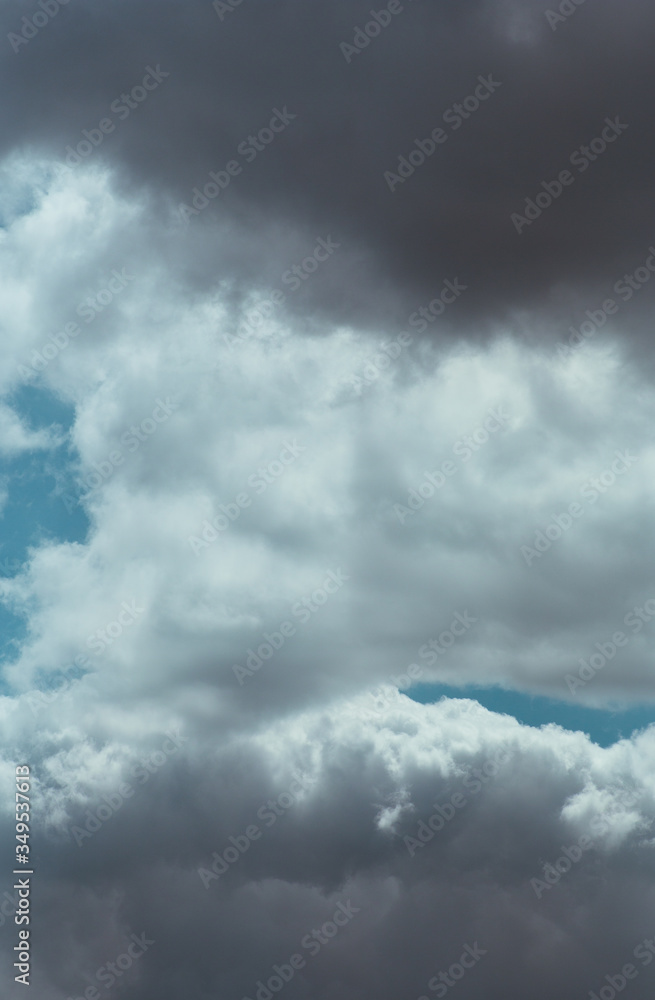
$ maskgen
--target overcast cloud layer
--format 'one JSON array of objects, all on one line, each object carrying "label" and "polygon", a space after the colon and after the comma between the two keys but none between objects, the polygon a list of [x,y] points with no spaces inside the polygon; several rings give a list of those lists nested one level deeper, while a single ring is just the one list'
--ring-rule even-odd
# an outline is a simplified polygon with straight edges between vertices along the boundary
[{"label": "overcast cloud layer", "polygon": [[[39,8],[5,0],[0,10],[4,101],[0,110],[0,517],[28,475],[19,463],[28,456],[46,476],[59,531],[46,530],[27,502],[22,540],[7,528],[1,540],[0,599],[24,628],[3,663],[0,709],[3,850],[0,890],[0,963],[7,997],[26,992],[14,979],[14,766],[32,768],[32,995],[41,1000],[122,996],[129,1000],[305,998],[479,997],[652,997],[655,784],[653,727],[602,750],[581,732],[523,726],[466,698],[466,685],[495,686],[600,709],[653,704],[654,550],[652,516],[654,401],[650,350],[653,250],[652,11],[642,3],[595,0],[548,10],[536,3],[411,0],[357,50],[372,8],[360,3],[103,3],[74,0],[28,27]],[[452,684],[464,696],[421,706],[402,693],[415,681]],[[57,400],[71,426],[41,420],[24,399]]]},{"label": "overcast cloud layer", "polygon": [[[192,191],[235,157],[242,169],[202,217],[193,220],[210,242],[185,255],[184,272],[194,286],[205,291],[218,277],[232,282],[237,303],[251,286],[273,282],[279,258],[292,260],[302,240],[330,230],[344,246],[336,274],[321,276],[309,293],[314,321],[402,321],[406,313],[434,296],[441,278],[457,275],[474,290],[451,323],[475,339],[507,323],[526,336],[557,336],[612,294],[613,284],[642,264],[654,239],[652,217],[651,53],[655,13],[642,2],[568,4],[571,15],[547,18],[543,3],[475,0],[410,0],[361,51],[353,45],[356,30],[370,21],[370,4],[245,1],[227,13],[205,2],[142,4],[73,1],[28,41],[8,43],[2,67],[2,88],[14,97],[2,110],[3,148],[36,148],[65,163],[66,152],[109,115],[114,129],[90,155],[120,168],[122,181],[155,197],[153,212],[161,219],[191,203]],[[510,217],[568,167],[574,177],[548,212],[518,233]],[[384,174],[441,125],[446,137],[424,164],[391,191]],[[647,293],[624,310],[621,323],[647,348]],[[268,125],[274,107],[296,116],[268,147],[248,145],[247,138]],[[141,105],[120,100],[141,82],[148,65],[167,74]],[[622,126],[604,152],[574,153],[602,135],[608,117]],[[20,29],[25,5],[13,0],[2,6],[3,35]],[[479,76],[494,82],[477,110],[448,111],[480,89]],[[221,250],[212,238],[217,226],[231,237]],[[298,305],[298,321],[308,323],[307,304]]]}]

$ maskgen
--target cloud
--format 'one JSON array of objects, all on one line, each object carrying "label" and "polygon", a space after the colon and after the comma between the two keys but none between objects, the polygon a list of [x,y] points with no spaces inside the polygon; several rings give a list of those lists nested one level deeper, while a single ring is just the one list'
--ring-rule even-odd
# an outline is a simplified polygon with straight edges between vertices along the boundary
[{"label": "cloud", "polygon": [[[307,958],[294,987],[330,997],[340,981],[347,995],[358,998],[373,988],[381,997],[424,993],[428,979],[455,963],[466,944],[485,950],[485,961],[463,983],[470,996],[491,982],[513,992],[531,978],[539,998],[558,988],[585,992],[622,966],[651,931],[652,857],[652,734],[645,734],[602,751],[582,735],[549,727],[535,731],[462,700],[422,707],[399,694],[382,715],[372,712],[369,695],[289,718],[228,743],[209,732],[192,740],[144,781],[134,776],[150,738],[133,732],[128,746],[82,742],[79,725],[63,741],[70,749],[43,746],[35,762],[39,789],[49,787],[48,815],[60,817],[56,827],[37,834],[44,873],[56,862],[58,877],[42,876],[35,931],[49,923],[53,929],[41,947],[37,984],[41,995],[80,995],[99,969],[125,950],[131,934],[145,933],[153,943],[127,980],[138,995],[174,996],[183,975],[193,991],[246,996],[296,953]],[[84,826],[123,781],[130,782],[134,793],[81,845],[65,829]],[[333,940],[320,931],[342,904],[357,910]],[[444,825],[427,821],[459,793],[457,816]],[[56,797],[56,764],[76,790]],[[570,866],[565,861],[585,834],[592,843]],[[216,962],[215,941],[228,942],[230,960]],[[648,973],[643,970],[635,996],[646,996]],[[211,872],[214,861],[219,878],[204,881],[198,871]],[[494,771],[488,763],[502,751],[505,761]],[[42,816],[45,803],[39,790],[34,805]],[[396,816],[390,824],[380,820],[389,808]]]},{"label": "cloud", "polygon": [[[102,645],[107,664],[88,689],[112,702],[128,693],[157,698],[163,680],[209,686],[233,718],[317,703],[329,693],[363,690],[420,662],[427,678],[452,683],[492,683],[595,704],[649,698],[650,562],[646,498],[652,476],[651,407],[648,382],[614,342],[595,339],[564,354],[501,337],[483,348],[431,344],[414,337],[361,383],[384,338],[377,332],[338,327],[318,338],[304,336],[287,323],[285,302],[244,342],[230,343],[231,313],[220,294],[186,298],[181,287],[161,283],[163,264],[141,207],[113,189],[108,177],[79,175],[80,216],[85,230],[100,214],[107,234],[94,266],[105,275],[107,260],[124,261],[133,280],[61,351],[34,378],[76,408],[69,439],[73,456],[53,496],[69,514],[76,504],[90,517],[86,543],[52,542],[34,551],[22,574],[1,584],[8,601],[30,607],[30,635],[6,676],[22,691],[81,656],[94,672],[100,663],[97,635],[120,615],[123,602],[135,601],[145,612],[133,629]],[[58,180],[35,212],[35,240],[23,248],[28,265],[59,239],[46,222],[55,204],[69,200],[72,181]],[[573,692],[567,679],[620,630],[628,640],[610,665]],[[456,613],[475,619],[475,626],[448,649],[439,640]],[[266,663],[256,650],[287,621],[288,636]],[[77,302],[78,274],[57,286],[61,302]],[[345,581],[332,596],[319,593],[330,571]],[[8,231],[7,253],[24,239],[25,222]],[[130,217],[135,248],[129,251],[123,230]],[[252,671],[248,684],[238,684],[236,665]],[[22,343],[14,346],[14,359],[26,357]],[[18,383],[20,364],[8,365]]]},{"label": "cloud", "polygon": [[[371,20],[370,5],[338,3],[308,12],[300,2],[288,3],[284,27],[267,4],[251,0],[222,15],[205,2],[188,3],[182,30],[176,3],[161,3],[155,16],[143,3],[129,6],[130,38],[126,43],[124,6],[80,3],[65,8],[3,64],[3,86],[18,95],[2,127],[4,151],[38,149],[65,165],[66,149],[85,142],[82,165],[113,164],[129,191],[147,193],[159,218],[173,219],[210,175],[235,160],[244,169],[193,223],[209,239],[230,232],[229,244],[187,256],[184,268],[191,283],[206,290],[222,275],[240,304],[252,286],[274,285],[280,262],[288,266],[320,235],[331,233],[345,249],[291,306],[300,322],[310,302],[315,323],[398,324],[415,308],[432,300],[442,279],[458,277],[473,289],[436,336],[455,331],[476,339],[503,326],[551,341],[584,320],[586,312],[616,294],[614,286],[643,263],[653,242],[648,182],[650,51],[637,39],[648,38],[653,14],[641,4],[588,3],[553,26],[542,3],[407,3],[383,30],[364,33],[361,51],[347,63],[342,51]],[[568,168],[575,180],[519,236],[510,218]],[[393,195],[383,178],[438,127],[447,137],[420,165],[418,151]],[[620,331],[633,336],[645,357],[647,290],[625,310]],[[256,138],[276,108],[297,117],[269,146]],[[170,75],[145,100],[129,98],[149,67]],[[598,152],[608,117],[629,127],[602,155]],[[20,27],[23,7],[12,1],[1,9],[5,34]],[[488,100],[480,98],[480,78],[499,81]],[[58,79],[56,94],[41,86],[43,76]],[[102,134],[97,147],[84,138],[84,129]],[[98,123],[109,120],[114,130],[103,134]],[[183,226],[174,239],[187,240]]]},{"label": "cloud", "polygon": [[19,415],[4,403],[0,408],[0,453],[6,457],[13,457],[27,451],[47,449],[55,447],[62,443],[61,435],[57,433],[56,429],[34,431],[29,429]]},{"label": "cloud", "polygon": [[[11,459],[30,451],[47,465],[57,532],[35,534],[17,572],[0,578],[3,607],[23,618],[24,633],[3,663],[3,843],[14,844],[14,766],[29,763],[39,890],[33,894],[33,988],[46,1000],[104,990],[103,969],[135,1000],[186,995],[266,1000],[279,976],[289,997],[435,996],[466,953],[481,957],[452,988],[465,996],[606,995],[623,976],[635,997],[650,996],[647,939],[652,939],[653,727],[605,750],[555,724],[534,730],[463,697],[420,706],[397,691],[401,674],[458,686],[489,685],[601,708],[651,703],[653,398],[647,335],[651,251],[649,173],[650,13],[640,5],[583,4],[551,25],[542,4],[414,0],[375,18],[363,3],[311,8],[289,0],[281,12],[261,2],[173,5],[62,3],[44,19],[11,0],[0,11],[4,33],[26,31],[0,69],[14,103],[3,107],[0,224],[2,490],[12,503]],[[72,412],[70,427],[34,430],[15,402],[25,384]],[[0,902],[1,971],[12,981],[14,883],[8,876]],[[606,119],[629,124],[611,142]]]}]

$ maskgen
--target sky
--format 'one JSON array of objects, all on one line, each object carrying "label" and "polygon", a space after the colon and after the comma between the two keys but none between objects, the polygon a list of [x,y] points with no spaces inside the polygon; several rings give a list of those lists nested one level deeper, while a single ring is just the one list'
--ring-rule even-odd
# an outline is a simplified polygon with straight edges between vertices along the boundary
[{"label": "sky", "polygon": [[[652,313],[655,270],[652,113],[654,12],[639,1],[392,0],[385,5],[297,0],[159,0],[2,0],[0,142],[0,963],[4,996],[57,1000],[273,1000],[422,1000],[651,998],[655,947],[655,576]],[[29,767],[29,922],[19,923],[15,793]]]}]

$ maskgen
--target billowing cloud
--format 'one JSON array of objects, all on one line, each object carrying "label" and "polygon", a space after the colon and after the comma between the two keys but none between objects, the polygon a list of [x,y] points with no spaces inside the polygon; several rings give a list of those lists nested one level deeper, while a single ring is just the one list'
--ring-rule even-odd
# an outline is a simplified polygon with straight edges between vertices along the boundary
[{"label": "billowing cloud", "polygon": [[[40,471],[55,529],[35,531],[40,508],[26,500],[24,538],[12,519],[2,550],[26,554],[2,563],[0,600],[23,627],[4,656],[1,694],[4,884],[0,884],[0,963],[11,989],[16,938],[15,766],[31,766],[31,987],[43,1000],[196,996],[345,998],[571,996],[652,995],[653,727],[600,749],[583,732],[523,725],[468,698],[470,686],[497,687],[600,711],[653,703],[652,383],[647,339],[652,251],[647,117],[651,15],[642,5],[430,2],[271,6],[258,1],[145,5],[46,1],[29,10],[11,0],[1,10],[5,40],[1,181],[0,496],[15,510],[21,459]],[[424,706],[402,694],[416,681],[452,685],[459,696]],[[53,423],[26,411],[25,399],[54,403],[71,418]]]},{"label": "billowing cloud", "polygon": [[[94,747],[75,726],[40,765],[52,823],[39,842],[43,872],[35,932],[44,927],[36,985],[41,996],[80,995],[91,985],[103,992],[111,975],[135,996],[175,996],[183,980],[194,993],[251,996],[281,973],[291,996],[309,990],[321,997],[367,995],[426,995],[462,977],[462,995],[516,993],[531,979],[537,997],[596,990],[631,961],[638,974],[634,996],[648,996],[652,929],[652,734],[601,751],[580,734],[531,730],[463,700],[422,707],[397,694],[382,710],[368,695],[283,721],[226,744],[214,734],[147,737],[132,732],[128,746]],[[134,936],[145,936],[146,948],[127,950]],[[47,804],[40,793],[34,802],[40,811]],[[125,952],[135,960],[112,965]]]}]

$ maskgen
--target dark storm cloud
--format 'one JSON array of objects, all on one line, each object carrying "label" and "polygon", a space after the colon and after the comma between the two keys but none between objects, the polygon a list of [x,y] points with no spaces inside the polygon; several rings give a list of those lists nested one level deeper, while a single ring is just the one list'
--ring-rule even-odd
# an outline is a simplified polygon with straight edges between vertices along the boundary
[{"label": "dark storm cloud", "polygon": [[[430,301],[446,277],[458,277],[472,289],[448,319],[473,332],[503,321],[522,333],[527,309],[533,311],[533,325],[561,333],[611,296],[622,306],[620,322],[638,329],[650,292],[627,304],[612,288],[624,274],[643,264],[653,240],[652,54],[653,10],[635,0],[618,6],[606,0],[570,7],[573,13],[549,24],[546,3],[407,2],[366,46],[353,55],[354,30],[371,21],[369,2],[317,4],[291,0],[283,5],[246,0],[221,17],[208,2],[91,4],[73,0],[15,52],[7,39],[2,71],[3,91],[14,95],[1,112],[4,151],[22,144],[38,144],[60,159],[108,114],[115,128],[90,155],[123,167],[125,182],[165,192],[174,210],[234,159],[242,170],[190,226],[229,226],[230,250],[212,245],[189,266],[190,277],[201,285],[232,276],[238,295],[252,285],[276,284],[282,269],[307,253],[316,236],[330,234],[346,247],[330,274],[318,275],[289,306],[330,318],[358,322],[405,321],[410,311]],[[550,207],[518,233],[510,218],[537,194],[567,168],[573,178]],[[383,178],[439,125],[446,136],[402,184]],[[158,64],[169,76],[128,114],[112,109]],[[572,165],[571,153],[602,134],[608,118],[628,125],[593,162],[582,153]],[[284,108],[297,117],[259,151],[247,141]],[[2,6],[3,36],[20,29],[26,6],[13,1]],[[476,91],[484,98],[475,112],[444,112]]]},{"label": "dark storm cloud", "polygon": [[[154,944],[125,974],[126,996],[138,998],[192,996],[249,997],[296,953],[307,961],[284,989],[284,996],[413,998],[428,993],[427,980],[456,963],[467,944],[483,953],[456,988],[460,997],[521,995],[529,981],[531,997],[584,996],[632,959],[640,974],[631,996],[649,997],[652,973],[632,955],[644,938],[652,938],[652,809],[646,765],[653,752],[651,737],[612,751],[595,748],[580,734],[531,730],[465,702],[419,707],[398,694],[375,720],[367,698],[267,729],[256,749],[246,739],[217,754],[213,740],[192,741],[145,783],[131,779],[136,794],[80,846],[53,833],[38,842],[42,871],[56,871],[56,877],[42,878],[35,932],[39,940],[39,972],[55,990],[38,995],[81,996],[100,970],[124,951],[132,933],[145,934]],[[100,782],[85,802],[64,801],[69,821],[84,822],[84,810],[115,794],[121,776]],[[305,941],[338,911],[340,903],[353,915],[316,950]],[[635,752],[644,760],[644,775],[626,787]],[[584,834],[591,840],[583,852],[576,847]]]},{"label": "dark storm cloud", "polygon": [[[501,340],[479,351],[417,342],[419,328],[479,337],[503,322],[530,339],[564,342],[582,321],[637,332],[652,291],[615,283],[647,260],[652,243],[651,73],[653,16],[643,4],[585,0],[551,25],[539,3],[407,0],[359,53],[345,47],[371,19],[371,1],[241,0],[229,13],[205,0],[171,3],[4,0],[0,138],[8,181],[1,251],[8,387],[38,350],[51,349],[41,383],[76,408],[67,472],[106,479],[85,507],[90,527],[84,542],[42,541],[0,588],[7,606],[26,611],[26,636],[17,659],[5,665],[2,699],[5,874],[11,872],[14,764],[29,760],[34,774],[34,995],[41,1000],[112,994],[130,1000],[273,1000],[257,987],[300,951],[308,965],[284,987],[283,1000],[393,1000],[439,995],[429,980],[478,945],[485,953],[446,999],[608,995],[607,979],[635,960],[635,1000],[652,997],[652,972],[633,958],[642,940],[653,937],[653,729],[605,750],[554,725],[538,731],[459,699],[421,706],[385,687],[375,700],[369,690],[419,663],[422,680],[490,684],[592,704],[652,697],[653,535],[651,528],[653,395],[640,373],[597,343],[572,354]],[[224,311],[252,307],[258,290],[282,289],[305,337],[269,329],[234,348]],[[121,267],[136,275],[79,339],[57,334]],[[385,356],[373,341],[451,288],[455,278],[467,286],[435,324],[419,312],[410,339]],[[116,443],[168,396],[181,400],[169,422],[115,466]],[[100,632],[113,643],[32,712],[35,684],[58,685],[71,660]],[[107,994],[96,972],[125,953],[133,933],[153,941]],[[301,941],[342,905],[359,912],[313,956]],[[1,883],[0,968],[12,985],[11,878]],[[582,173],[569,156],[605,130],[607,147]],[[70,174],[49,185],[38,153],[70,162]],[[5,423],[22,450],[36,443],[8,410]],[[547,202],[546,181],[555,203],[519,220],[528,196]],[[134,600],[143,611],[128,629],[115,610]],[[204,208],[192,189],[224,187]],[[508,414],[493,431],[482,424],[501,405]],[[303,450],[291,463],[280,458],[297,437]],[[464,116],[444,113],[476,91]],[[328,573],[344,572],[344,587],[324,588]],[[174,752],[165,733],[177,725],[184,739]],[[635,456],[612,473],[619,448]],[[352,376],[374,368],[363,390]]]}]

